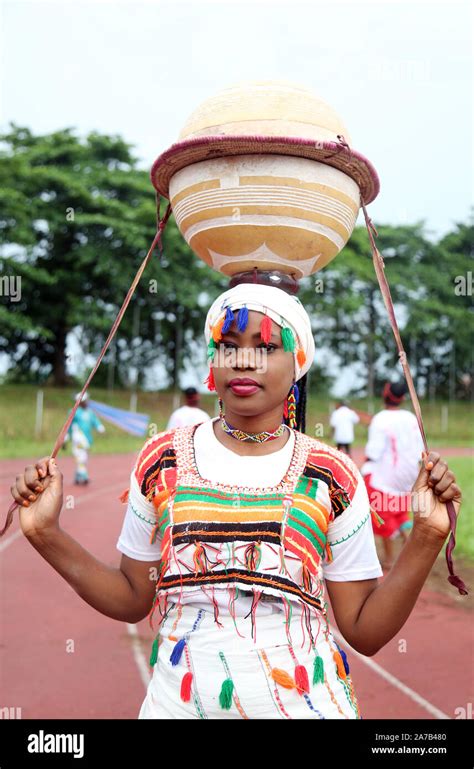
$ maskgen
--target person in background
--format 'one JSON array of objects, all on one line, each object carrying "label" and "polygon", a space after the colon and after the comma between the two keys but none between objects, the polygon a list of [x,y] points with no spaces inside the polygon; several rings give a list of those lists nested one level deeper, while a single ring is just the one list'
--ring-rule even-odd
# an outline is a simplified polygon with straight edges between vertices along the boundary
[{"label": "person in background", "polygon": [[370,422],[370,415],[348,407],[347,402],[343,400],[339,400],[336,405],[336,409],[332,413],[330,421],[330,425],[332,429],[332,437],[336,444],[338,449],[350,456],[351,452],[351,445],[354,440],[354,425],[361,421],[367,424]]},{"label": "person in background", "polygon": [[185,398],[185,404],[173,412],[170,417],[168,422],[167,429],[196,425],[211,418],[208,413],[199,408],[200,396],[199,392],[193,387],[189,387],[183,391]]},{"label": "person in background", "polygon": [[386,382],[382,395],[386,407],[373,417],[369,427],[368,442],[365,449],[365,463],[361,469],[366,485],[371,505],[383,520],[383,524],[379,526],[374,525],[374,533],[382,538],[384,549],[384,561],[381,566],[388,571],[394,564],[394,539],[401,534],[406,543],[412,524],[410,513],[410,491],[419,472],[421,456],[424,447],[415,414],[401,407],[408,389],[405,382],[395,383]]},{"label": "person in background", "polygon": [[[94,429],[101,433],[105,433],[105,428],[100,421],[96,414],[87,405],[88,396],[84,393],[79,407],[73,419],[65,439],[65,442],[70,439],[72,440],[72,452],[76,462],[76,466],[74,483],[78,485],[84,485],[88,484],[90,480],[87,467],[88,459],[88,452],[93,442],[93,431]],[[79,396],[79,393],[74,396],[75,402]]]}]

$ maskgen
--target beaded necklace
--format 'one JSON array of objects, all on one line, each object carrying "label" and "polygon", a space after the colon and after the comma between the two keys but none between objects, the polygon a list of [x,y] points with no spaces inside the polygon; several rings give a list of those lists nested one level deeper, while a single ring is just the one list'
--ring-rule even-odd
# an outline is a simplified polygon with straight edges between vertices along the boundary
[{"label": "beaded necklace", "polygon": [[241,441],[251,441],[261,443],[278,438],[284,431],[287,426],[282,422],[274,432],[264,431],[256,433],[250,433],[234,427],[228,423],[222,414],[220,418],[223,430],[232,437]]}]

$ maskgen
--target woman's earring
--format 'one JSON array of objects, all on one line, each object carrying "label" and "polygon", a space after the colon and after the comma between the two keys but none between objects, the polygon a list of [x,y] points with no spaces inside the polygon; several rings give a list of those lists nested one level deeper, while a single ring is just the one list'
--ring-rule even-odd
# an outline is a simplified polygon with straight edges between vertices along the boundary
[{"label": "woman's earring", "polygon": [[219,409],[219,416],[220,418],[224,417],[223,402],[221,398],[218,399]]},{"label": "woman's earring", "polygon": [[299,392],[298,387],[294,381],[291,389],[289,394],[285,402],[284,409],[284,416],[289,419],[289,427],[293,429],[296,425],[296,405],[299,399]]}]

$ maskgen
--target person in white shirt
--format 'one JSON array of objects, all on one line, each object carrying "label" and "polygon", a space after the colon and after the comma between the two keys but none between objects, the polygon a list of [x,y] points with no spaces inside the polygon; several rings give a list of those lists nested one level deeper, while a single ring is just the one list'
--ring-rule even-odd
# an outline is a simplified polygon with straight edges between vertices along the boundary
[{"label": "person in white shirt", "polygon": [[407,392],[407,385],[403,382],[393,384],[386,382],[383,391],[385,409],[379,412],[373,417],[369,429],[368,442],[365,449],[366,459],[361,471],[364,477],[369,496],[370,503],[383,520],[383,524],[373,529],[375,533],[383,539],[385,557],[382,566],[387,570],[392,567],[394,559],[394,547],[393,540],[400,534],[406,542],[411,527],[410,508],[411,504],[410,491],[419,472],[423,443],[415,415],[411,412],[400,407]]},{"label": "person in white shirt", "polygon": [[210,419],[210,415],[199,407],[200,396],[195,387],[190,387],[182,391],[185,397],[186,403],[171,414],[167,425],[167,429],[189,426],[195,425]]},{"label": "person in white shirt", "polygon": [[330,423],[333,439],[337,445],[337,449],[343,451],[350,456],[350,449],[354,439],[354,425],[360,421],[359,413],[348,407],[345,401],[341,400],[336,404],[336,408],[331,415]]}]

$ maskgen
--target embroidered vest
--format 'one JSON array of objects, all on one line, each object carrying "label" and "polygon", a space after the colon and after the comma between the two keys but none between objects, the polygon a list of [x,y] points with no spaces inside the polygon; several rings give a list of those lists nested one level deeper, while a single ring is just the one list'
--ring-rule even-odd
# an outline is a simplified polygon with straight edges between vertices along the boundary
[{"label": "embroidered vest", "polygon": [[332,558],[327,536],[329,523],[339,516],[351,502],[357,485],[356,468],[352,460],[317,440],[295,430],[295,443],[289,467],[283,479],[276,486],[255,488],[228,485],[202,478],[198,472],[193,445],[194,426],[171,429],[156,435],[144,445],[136,465],[135,475],[143,496],[154,504],[156,520],[151,539],[162,537],[162,554],[150,622],[157,602],[162,614],[166,613],[169,594],[180,597],[185,592],[201,590],[214,605],[215,619],[218,623],[218,608],[214,590],[227,590],[229,594],[229,610],[239,590],[252,594],[252,625],[258,601],[268,596],[277,596],[289,608],[291,601],[297,601],[307,611],[326,613],[321,563]]}]

